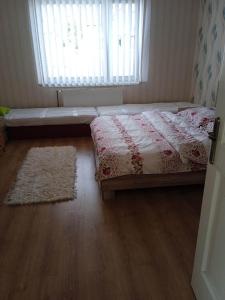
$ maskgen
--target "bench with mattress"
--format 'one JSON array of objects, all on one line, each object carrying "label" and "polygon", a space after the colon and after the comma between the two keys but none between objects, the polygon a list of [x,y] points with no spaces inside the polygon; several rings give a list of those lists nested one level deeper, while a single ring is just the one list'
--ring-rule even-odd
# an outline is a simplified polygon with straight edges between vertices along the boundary
[{"label": "bench with mattress", "polygon": [[89,124],[98,116],[96,109],[92,107],[82,107],[70,108],[58,107],[56,108],[44,108],[22,109],[12,109],[9,114],[5,115],[5,122],[7,127],[7,131],[9,138],[32,138],[39,137],[80,136],[90,136],[90,128]]},{"label": "bench with mattress", "polygon": [[10,113],[5,116],[5,121],[9,138],[25,138],[71,136],[90,136],[90,124],[97,116],[112,115],[132,115],[157,108],[163,111],[167,111],[176,112],[187,108],[196,106],[195,104],[184,102],[172,102],[168,103],[135,104],[129,104],[110,106],[84,107],[66,107],[44,108],[13,109],[11,109]]},{"label": "bench with mattress", "polygon": [[188,108],[198,107],[199,105],[187,102],[170,102],[166,103],[159,103],[139,104],[128,104],[109,106],[100,106],[96,108],[99,116],[116,115],[122,115],[126,114],[129,115],[136,114],[154,109],[158,109],[162,111],[169,111],[175,113]]}]

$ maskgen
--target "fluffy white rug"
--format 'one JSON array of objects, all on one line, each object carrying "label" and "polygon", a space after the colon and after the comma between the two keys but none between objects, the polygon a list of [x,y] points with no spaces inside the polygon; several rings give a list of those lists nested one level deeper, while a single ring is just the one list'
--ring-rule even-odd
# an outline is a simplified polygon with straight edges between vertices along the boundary
[{"label": "fluffy white rug", "polygon": [[31,148],[28,153],[17,175],[14,187],[9,193],[6,200],[6,204],[23,204],[43,202],[51,202],[67,200],[73,200],[76,196],[76,191],[74,187],[76,176],[76,149],[71,146],[62,146],[58,147],[39,147]]}]

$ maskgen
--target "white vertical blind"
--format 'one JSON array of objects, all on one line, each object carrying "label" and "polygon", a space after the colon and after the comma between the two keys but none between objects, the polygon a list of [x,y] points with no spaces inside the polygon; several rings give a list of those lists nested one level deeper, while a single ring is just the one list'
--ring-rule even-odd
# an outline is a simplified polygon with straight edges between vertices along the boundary
[{"label": "white vertical blind", "polygon": [[141,61],[143,28],[144,10],[144,0],[30,0],[30,11],[32,30],[39,83],[44,86],[89,86],[108,85],[131,84],[140,82],[141,78]]}]

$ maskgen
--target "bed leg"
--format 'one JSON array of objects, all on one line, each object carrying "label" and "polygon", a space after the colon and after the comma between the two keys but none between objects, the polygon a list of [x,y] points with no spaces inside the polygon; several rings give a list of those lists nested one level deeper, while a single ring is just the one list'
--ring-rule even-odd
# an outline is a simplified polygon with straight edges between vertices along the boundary
[{"label": "bed leg", "polygon": [[103,201],[112,200],[115,198],[115,191],[111,190],[104,190],[106,191],[102,191],[102,199]]}]

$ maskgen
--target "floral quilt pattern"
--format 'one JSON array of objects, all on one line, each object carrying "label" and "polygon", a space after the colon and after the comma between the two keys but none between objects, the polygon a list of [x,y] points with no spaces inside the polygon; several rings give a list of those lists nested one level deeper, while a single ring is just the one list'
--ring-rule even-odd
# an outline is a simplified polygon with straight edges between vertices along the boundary
[{"label": "floral quilt pattern", "polygon": [[[127,115],[105,116],[96,118],[91,124],[92,137],[94,142],[96,151],[97,175],[97,180],[104,180],[110,178],[126,175],[135,174],[152,174],[186,172],[191,171],[202,170],[206,168],[207,158],[207,152],[204,148],[204,143],[202,143],[175,126],[172,121],[160,112],[153,111],[151,116],[151,112],[134,115]],[[185,139],[185,144],[180,142]]]}]

